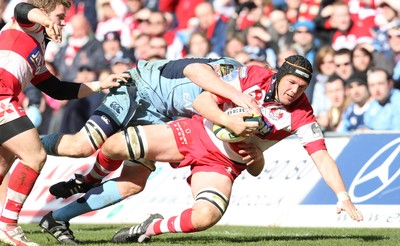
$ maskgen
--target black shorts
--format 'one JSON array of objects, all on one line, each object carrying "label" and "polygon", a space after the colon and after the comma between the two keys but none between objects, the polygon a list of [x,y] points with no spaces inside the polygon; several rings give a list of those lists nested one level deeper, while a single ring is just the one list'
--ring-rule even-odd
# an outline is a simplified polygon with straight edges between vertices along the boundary
[{"label": "black shorts", "polygon": [[18,118],[3,125],[0,125],[0,145],[2,144],[13,137],[25,131],[35,128],[33,124],[27,116],[23,116]]}]

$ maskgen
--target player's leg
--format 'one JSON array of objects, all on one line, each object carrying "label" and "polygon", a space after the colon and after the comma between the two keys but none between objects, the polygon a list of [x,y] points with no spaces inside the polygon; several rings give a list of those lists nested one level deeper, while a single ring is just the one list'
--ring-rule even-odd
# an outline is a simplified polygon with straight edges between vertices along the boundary
[{"label": "player's leg", "polygon": [[[26,238],[22,230],[18,225],[19,214],[24,203],[31,191],[33,187],[41,169],[46,161],[46,154],[40,141],[38,133],[28,118],[24,116],[0,126],[0,131],[10,134],[8,139],[2,139],[1,144],[4,149],[18,156],[20,160],[16,165],[10,176],[5,203],[2,212],[0,219],[0,240],[8,244],[25,243],[30,243]],[[32,242],[31,245],[37,245]]]},{"label": "player's leg", "polygon": [[104,144],[96,157],[96,161],[88,174],[84,176],[80,176],[76,175],[76,178],[66,182],[60,182],[50,187],[50,193],[57,197],[61,197],[66,198],[77,193],[85,193],[94,185],[101,182],[101,180],[111,172],[117,170],[123,162],[120,160],[143,160],[141,163],[145,162],[145,159],[164,161],[178,161],[184,159],[177,148],[172,129],[167,125],[149,125],[147,126],[128,127],[125,131],[119,132],[110,137]]},{"label": "player's leg", "polygon": [[13,162],[15,158],[15,155],[11,152],[7,150],[0,145],[0,185],[1,185],[3,181]]},{"label": "player's leg", "polygon": [[185,210],[181,213],[168,218],[164,218],[158,214],[151,215],[147,220],[140,224],[132,227],[123,228],[114,235],[112,240],[117,243],[138,242],[148,242],[151,236],[169,233],[188,233],[206,230],[216,224],[221,218],[228,206],[232,185],[232,180],[225,175],[215,172],[198,172],[193,174],[191,180],[192,192],[195,202],[192,207]]},{"label": "player's leg", "polygon": [[151,172],[151,170],[143,165],[130,163],[124,165],[120,177],[106,181],[100,185],[95,187],[90,190],[83,196],[75,201],[44,216],[41,220],[39,224],[43,229],[57,239],[60,243],[66,243],[77,242],[74,237],[72,232],[69,228],[69,220],[85,213],[101,209],[112,205],[132,195],[139,193],[144,189],[147,179]]},{"label": "player's leg", "polygon": [[137,87],[132,83],[117,88],[113,88],[102,103],[96,110],[86,123],[84,127],[77,133],[73,134],[65,134],[57,133],[43,136],[41,140],[47,153],[51,155],[77,157],[87,157],[91,155],[102,146],[106,139],[127,125],[134,115],[137,107],[136,99]]}]

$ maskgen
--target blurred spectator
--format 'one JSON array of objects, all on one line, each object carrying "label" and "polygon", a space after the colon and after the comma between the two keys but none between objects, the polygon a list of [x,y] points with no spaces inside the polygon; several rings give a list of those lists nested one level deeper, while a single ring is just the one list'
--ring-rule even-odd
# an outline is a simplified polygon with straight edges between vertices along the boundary
[{"label": "blurred spectator", "polygon": [[356,45],[361,43],[368,44],[372,44],[373,41],[372,34],[369,29],[362,25],[362,22],[352,22],[350,15],[349,7],[346,3],[338,2],[334,2],[333,7],[332,14],[330,18],[330,25],[334,28],[336,28],[336,32],[334,34],[332,38],[332,46],[336,51],[342,48],[346,48],[352,50]]},{"label": "blurred spectator", "polygon": [[225,46],[225,49],[224,56],[231,57],[235,57],[239,52],[243,50],[243,48],[245,45],[244,37],[242,35],[238,34],[237,34],[228,40]]},{"label": "blurred spectator", "polygon": [[353,72],[353,67],[351,61],[351,51],[347,49],[344,48],[336,51],[333,58],[335,66],[336,66],[335,73],[339,76],[344,80],[346,80],[350,77]]},{"label": "blurred spectator", "polygon": [[236,55],[231,58],[233,58],[237,61],[244,65],[248,63],[250,61],[249,54],[246,52],[242,50],[235,54]]},{"label": "blurred spectator", "polygon": [[135,21],[135,25],[133,26],[133,30],[130,29],[130,42],[129,47],[134,47],[134,44],[136,40],[141,34],[145,34],[150,35],[150,25],[149,20],[151,13],[152,13],[150,9],[146,8],[141,8],[141,9],[137,11],[134,15]]},{"label": "blurred spectator", "polygon": [[313,86],[312,99],[308,98],[311,100],[314,114],[317,118],[320,114],[325,115],[327,114],[328,110],[331,106],[331,103],[329,99],[326,94],[326,83],[329,77],[334,74],[336,69],[333,58],[334,58],[335,52],[331,46],[324,46],[318,50],[316,57],[315,66],[315,73],[313,76]]},{"label": "blurred spectator", "polygon": [[239,1],[237,5],[236,12],[228,22],[227,33],[228,39],[234,34],[238,32],[242,32],[251,26],[257,24],[261,24],[261,20],[263,16],[263,7],[262,3],[258,0],[258,5],[253,1]]},{"label": "blurred spectator", "polygon": [[328,79],[325,85],[326,87],[326,94],[329,100],[330,100],[331,106],[328,110],[327,115],[321,114],[317,117],[317,121],[324,130],[325,131],[331,131],[335,132],[337,128],[341,121],[342,114],[347,107],[349,103],[346,97],[345,88],[345,83],[343,79],[335,74]]},{"label": "blurred spectator", "polygon": [[362,130],[366,128],[364,122],[364,113],[368,110],[371,99],[368,89],[367,80],[367,76],[365,72],[354,72],[350,78],[346,82],[346,86],[347,94],[350,100],[350,104],[344,111],[340,125],[338,127],[337,132],[344,133],[348,133],[357,130]]},{"label": "blurred spectator", "polygon": [[111,31],[111,32],[106,33],[103,39],[102,46],[104,51],[105,61],[106,66],[109,66],[112,59],[116,57],[129,57],[130,59],[134,59],[134,55],[132,51],[130,51],[121,45],[119,33],[115,31]]},{"label": "blurred spectator", "polygon": [[150,39],[151,41],[150,35],[146,34],[142,33],[144,34],[140,34],[135,40],[133,44],[135,59],[138,60],[148,60],[151,54],[150,53]]},{"label": "blurred spectator", "polygon": [[71,17],[77,14],[81,14],[85,15],[85,16],[89,22],[93,33],[96,31],[97,25],[97,18],[96,1],[76,0],[72,0],[72,5],[67,11],[65,22],[69,22]]},{"label": "blurred spectator", "polygon": [[393,87],[394,83],[389,74],[385,70],[378,68],[374,68],[376,69],[371,69],[367,76],[368,84],[368,88],[370,93],[373,98],[371,101],[369,109],[365,112],[364,119],[365,124],[367,128],[374,130],[400,130],[400,116],[399,112],[400,104],[400,91]]},{"label": "blurred spectator", "polygon": [[[278,54],[277,57],[277,68],[278,68],[284,63],[286,58],[292,55],[298,55],[298,53],[296,49],[291,45],[289,46],[285,46],[280,49]],[[309,84],[309,86],[307,88],[311,86]]]},{"label": "blurred spectator", "polygon": [[288,21],[293,24],[298,21],[299,11],[300,5],[302,1],[300,0],[285,0],[286,4],[286,8],[285,10]]},{"label": "blurred spectator", "polygon": [[68,38],[65,46],[61,47],[60,51],[55,56],[54,61],[54,65],[59,74],[60,79],[67,81],[74,81],[81,66],[87,64],[93,64],[96,71],[100,71],[105,65],[104,53],[100,42],[94,38],[91,32],[90,25],[86,18],[83,14],[77,14],[72,17],[70,23],[73,31],[72,35]]},{"label": "blurred spectator", "polygon": [[152,12],[149,19],[150,28],[148,33],[153,37],[160,37],[164,38],[167,44],[167,52],[166,59],[173,60],[181,58],[186,55],[186,51],[183,43],[177,35],[175,31],[171,28],[170,23],[168,23],[163,13],[159,12]]},{"label": "blurred spectator", "polygon": [[308,20],[312,20],[317,16],[320,11],[320,8],[322,0],[302,0],[299,6],[298,11],[298,21]]},{"label": "blurred spectator", "polygon": [[0,31],[6,23],[4,19],[3,18],[3,13],[8,3],[8,1],[6,0],[0,0]]},{"label": "blurred spectator", "polygon": [[111,62],[110,66],[111,70],[110,69],[111,73],[116,74],[122,73],[125,71],[132,69],[133,62],[128,58],[126,57],[115,57]]},{"label": "blurred spectator", "polygon": [[394,64],[393,72],[393,76],[392,78],[394,82],[394,87],[396,88],[400,88],[400,22],[399,24],[395,26],[388,31],[388,35],[390,47],[392,54],[392,60]]},{"label": "blurred spectator", "polygon": [[271,36],[262,25],[255,25],[250,27],[249,27],[247,31],[246,36],[247,45],[243,48],[248,54],[252,56],[256,56],[267,61],[267,62],[271,67],[276,68],[277,56],[273,48],[270,47],[271,42]]},{"label": "blurred spectator", "polygon": [[216,58],[220,57],[219,55],[214,52],[210,51],[212,50],[211,44],[204,34],[199,32],[194,32],[190,37],[189,41],[188,50],[188,55],[185,57],[196,58],[204,58],[202,57],[209,58]]},{"label": "blurred spectator", "polygon": [[113,31],[117,31],[120,35],[122,39],[121,40],[121,44],[125,47],[129,47],[130,43],[130,35],[128,35],[130,32],[129,26],[125,25],[124,24],[123,20],[126,15],[128,11],[127,5],[125,4],[123,0],[96,0],[98,15],[98,22],[96,31],[95,35],[98,41],[102,41],[106,33]]},{"label": "blurred spectator", "polygon": [[286,16],[285,12],[284,12],[280,10],[273,10],[270,14],[269,19],[270,17],[270,25],[268,31],[270,34],[273,42],[277,44],[279,50],[292,44],[293,42],[293,32],[289,31],[290,27],[290,24]]},{"label": "blurred spectator", "polygon": [[234,0],[215,0],[212,2],[215,10],[218,14],[223,15],[229,18],[231,18],[235,15],[236,11],[236,1]]},{"label": "blurred spectator", "polygon": [[160,37],[153,37],[150,41],[150,45],[149,43],[150,49],[149,56],[148,60],[153,60],[158,59],[156,60],[162,59],[166,59],[167,51],[167,44],[164,38]]},{"label": "blurred spectator", "polygon": [[374,66],[374,62],[372,53],[366,48],[362,45],[356,45],[354,49],[351,52],[351,60],[354,70],[354,71],[363,72],[367,72],[370,68]]},{"label": "blurred spectator", "polygon": [[[63,117],[61,123],[60,132],[65,133],[75,133],[80,131],[86,122],[96,109],[101,103],[104,97],[105,93],[99,92],[101,93],[94,94],[84,98],[79,99],[69,100],[64,107]],[[98,80],[98,75],[94,67],[90,64],[86,64],[79,67],[79,69],[74,82],[79,82],[94,81]]]},{"label": "blurred spectator", "polygon": [[376,20],[378,28],[376,31],[373,44],[373,48],[382,54],[388,59],[391,59],[391,55],[389,42],[387,34],[387,31],[400,23],[400,5],[398,1],[394,0],[381,0],[378,10],[378,14]]},{"label": "blurred spectator", "polygon": [[315,30],[315,26],[314,22],[306,20],[301,21],[297,21],[293,26],[294,32],[293,36],[293,40],[294,44],[292,45],[296,50],[298,54],[303,56],[310,61],[312,65],[315,65],[315,59],[316,51],[318,48],[318,40],[316,40],[314,34]]},{"label": "blurred spectator", "polygon": [[177,30],[179,30],[186,29],[190,19],[194,17],[195,17],[195,12],[196,6],[200,3],[205,2],[205,0],[189,0],[191,1],[185,0],[159,0],[159,11],[173,14],[175,18],[176,26]]},{"label": "blurred spectator", "polygon": [[138,18],[137,14],[142,8],[142,1],[140,0],[125,0],[126,5],[127,7],[127,11],[126,15],[122,18],[123,22],[123,25],[127,27],[127,31],[122,32],[121,35],[125,41],[126,39],[128,43],[124,45],[127,48],[133,47],[131,46],[133,37],[135,37],[140,33],[136,33],[134,32],[138,32],[138,27],[140,23],[141,20]]},{"label": "blurred spectator", "polygon": [[216,53],[220,56],[222,56],[224,52],[225,42],[226,44],[227,25],[228,19],[223,16],[218,16],[215,12],[211,3],[205,2],[197,5],[195,9],[195,14],[199,21],[199,27],[197,31],[205,34],[208,40],[210,40],[211,44],[213,48],[212,51]]}]

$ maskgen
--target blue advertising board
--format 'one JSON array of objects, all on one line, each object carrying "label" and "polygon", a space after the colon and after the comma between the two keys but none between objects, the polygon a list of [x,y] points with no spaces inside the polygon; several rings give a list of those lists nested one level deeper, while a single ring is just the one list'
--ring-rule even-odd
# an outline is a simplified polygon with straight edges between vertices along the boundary
[{"label": "blue advertising board", "polygon": [[[357,134],[353,136],[336,160],[352,201],[356,204],[375,205],[391,205],[400,204],[400,134],[387,133],[377,134]],[[321,179],[301,203],[305,205],[316,204],[336,204],[337,199],[325,182]]]}]

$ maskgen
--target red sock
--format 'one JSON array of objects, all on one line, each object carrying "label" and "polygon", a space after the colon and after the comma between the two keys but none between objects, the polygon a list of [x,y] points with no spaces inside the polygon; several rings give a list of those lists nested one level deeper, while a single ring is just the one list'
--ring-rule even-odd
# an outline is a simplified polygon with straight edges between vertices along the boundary
[{"label": "red sock", "polygon": [[194,227],[191,220],[192,208],[185,210],[178,216],[174,216],[167,219],[159,220],[150,224],[146,232],[146,235],[150,236],[168,233],[189,233],[198,231],[194,228]]},{"label": "red sock", "polygon": [[105,156],[100,150],[97,156],[96,161],[91,171],[86,175],[85,179],[90,183],[97,183],[101,182],[103,178],[113,171],[117,170],[122,164],[124,162],[120,160],[113,160]]},{"label": "red sock", "polygon": [[38,172],[26,165],[19,162],[16,166],[10,177],[8,186],[6,199],[0,219],[0,222],[7,224],[17,224],[19,214],[26,199],[33,187],[39,174]]}]

